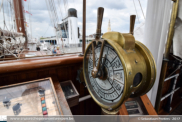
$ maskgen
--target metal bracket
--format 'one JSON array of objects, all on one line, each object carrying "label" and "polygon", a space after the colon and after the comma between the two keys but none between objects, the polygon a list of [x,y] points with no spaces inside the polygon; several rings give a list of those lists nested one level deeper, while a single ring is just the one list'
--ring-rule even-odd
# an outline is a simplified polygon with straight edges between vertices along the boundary
[{"label": "metal bracket", "polygon": [[169,62],[169,59],[165,58],[163,58],[163,61]]}]

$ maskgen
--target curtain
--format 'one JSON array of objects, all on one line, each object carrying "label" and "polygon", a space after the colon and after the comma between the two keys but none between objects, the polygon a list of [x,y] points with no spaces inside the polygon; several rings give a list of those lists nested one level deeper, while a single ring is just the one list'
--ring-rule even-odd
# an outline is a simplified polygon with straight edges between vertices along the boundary
[{"label": "curtain", "polygon": [[154,107],[155,105],[156,97],[157,93],[159,80],[160,76],[162,63],[165,46],[167,39],[168,32],[170,21],[171,14],[172,8],[172,4],[171,0],[148,0],[147,7],[146,18],[145,22],[144,35],[143,40],[140,41],[144,44],[145,45],[146,45],[153,55],[154,58],[156,63],[157,73],[156,79],[155,83],[153,87],[147,94]]}]

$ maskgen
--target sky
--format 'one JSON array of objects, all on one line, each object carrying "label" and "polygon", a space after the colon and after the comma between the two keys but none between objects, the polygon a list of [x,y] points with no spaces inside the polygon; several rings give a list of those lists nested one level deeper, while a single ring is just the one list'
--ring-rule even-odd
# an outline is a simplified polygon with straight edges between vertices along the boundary
[{"label": "sky", "polygon": [[[136,23],[135,27],[137,27],[140,23],[145,21],[145,20],[143,16],[141,8],[138,0],[86,0],[86,35],[88,35],[92,34],[96,32],[97,16],[97,8],[99,7],[103,7],[104,9],[104,13],[102,25],[102,33],[108,32],[107,31],[109,19],[111,23],[111,30],[126,33],[124,32],[129,32],[129,23],[130,15],[135,14],[136,16],[136,13],[133,1],[135,2],[136,7],[138,15],[136,19]],[[27,22],[29,27],[27,27],[28,35],[32,33],[32,37],[35,38],[55,36],[55,31],[51,22],[51,21],[45,0],[28,0],[25,2],[24,0],[23,2],[25,10],[29,11],[32,15],[25,13],[26,21]],[[54,0],[55,3],[57,8],[58,8],[57,12],[59,20],[59,23],[61,23],[61,19],[65,17],[67,13],[67,9],[71,8],[75,8],[77,10],[78,22],[78,26],[80,29],[80,34],[82,34],[82,24],[83,4],[83,0],[60,0],[61,4],[57,4],[58,0]],[[10,13],[9,15],[6,9],[5,10],[5,20],[7,24],[7,27],[10,31],[13,23],[8,21],[11,19]],[[147,0],[140,0],[144,15],[146,14],[147,2]],[[1,8],[0,13],[0,27],[4,29],[3,20],[3,12]],[[8,1],[4,1],[4,7],[7,8],[8,6]],[[67,4],[64,4],[63,1],[66,1]],[[1,4],[3,0],[0,0],[0,4]],[[62,12],[62,17],[61,15]],[[30,15],[30,20],[29,18]]]}]

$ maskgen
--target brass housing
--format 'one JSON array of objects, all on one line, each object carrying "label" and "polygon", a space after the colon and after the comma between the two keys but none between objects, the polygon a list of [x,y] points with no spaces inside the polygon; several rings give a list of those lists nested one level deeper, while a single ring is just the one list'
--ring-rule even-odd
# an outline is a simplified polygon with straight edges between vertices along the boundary
[{"label": "brass housing", "polygon": [[[121,105],[124,101],[130,97],[137,97],[146,94],[152,87],[155,81],[156,75],[156,68],[155,61],[151,53],[146,46],[139,42],[135,40],[134,36],[133,35],[129,33],[125,34],[126,33],[112,32],[107,32],[101,37],[114,48],[118,55],[123,65],[125,80],[123,95],[118,103],[112,106],[108,106],[103,104],[96,99],[92,93],[93,92],[89,89],[86,77],[86,73],[88,73],[85,68],[86,62],[86,52],[84,56],[83,69],[84,78],[88,89],[88,90],[90,94],[94,100],[105,112],[109,114],[113,114],[117,113]],[[137,73],[141,73],[142,75],[142,79],[140,83],[135,87],[133,85],[134,78]],[[86,50],[87,53],[88,47],[92,44],[89,44]]]}]

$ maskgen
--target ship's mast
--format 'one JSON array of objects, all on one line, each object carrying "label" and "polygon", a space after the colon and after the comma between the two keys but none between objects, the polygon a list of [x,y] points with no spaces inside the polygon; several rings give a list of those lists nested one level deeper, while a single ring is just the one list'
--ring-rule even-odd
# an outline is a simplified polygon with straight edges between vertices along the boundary
[{"label": "ship's mast", "polygon": [[83,25],[82,29],[83,27],[82,32],[82,52],[84,55],[85,51],[85,44],[86,30],[86,0],[83,0]]},{"label": "ship's mast", "polygon": [[27,35],[25,29],[24,20],[23,5],[22,0],[13,0],[14,7],[15,17],[16,22],[17,32],[23,33],[23,34],[25,37],[25,48],[27,48],[27,42],[28,44],[27,40],[28,41],[27,39]]}]

